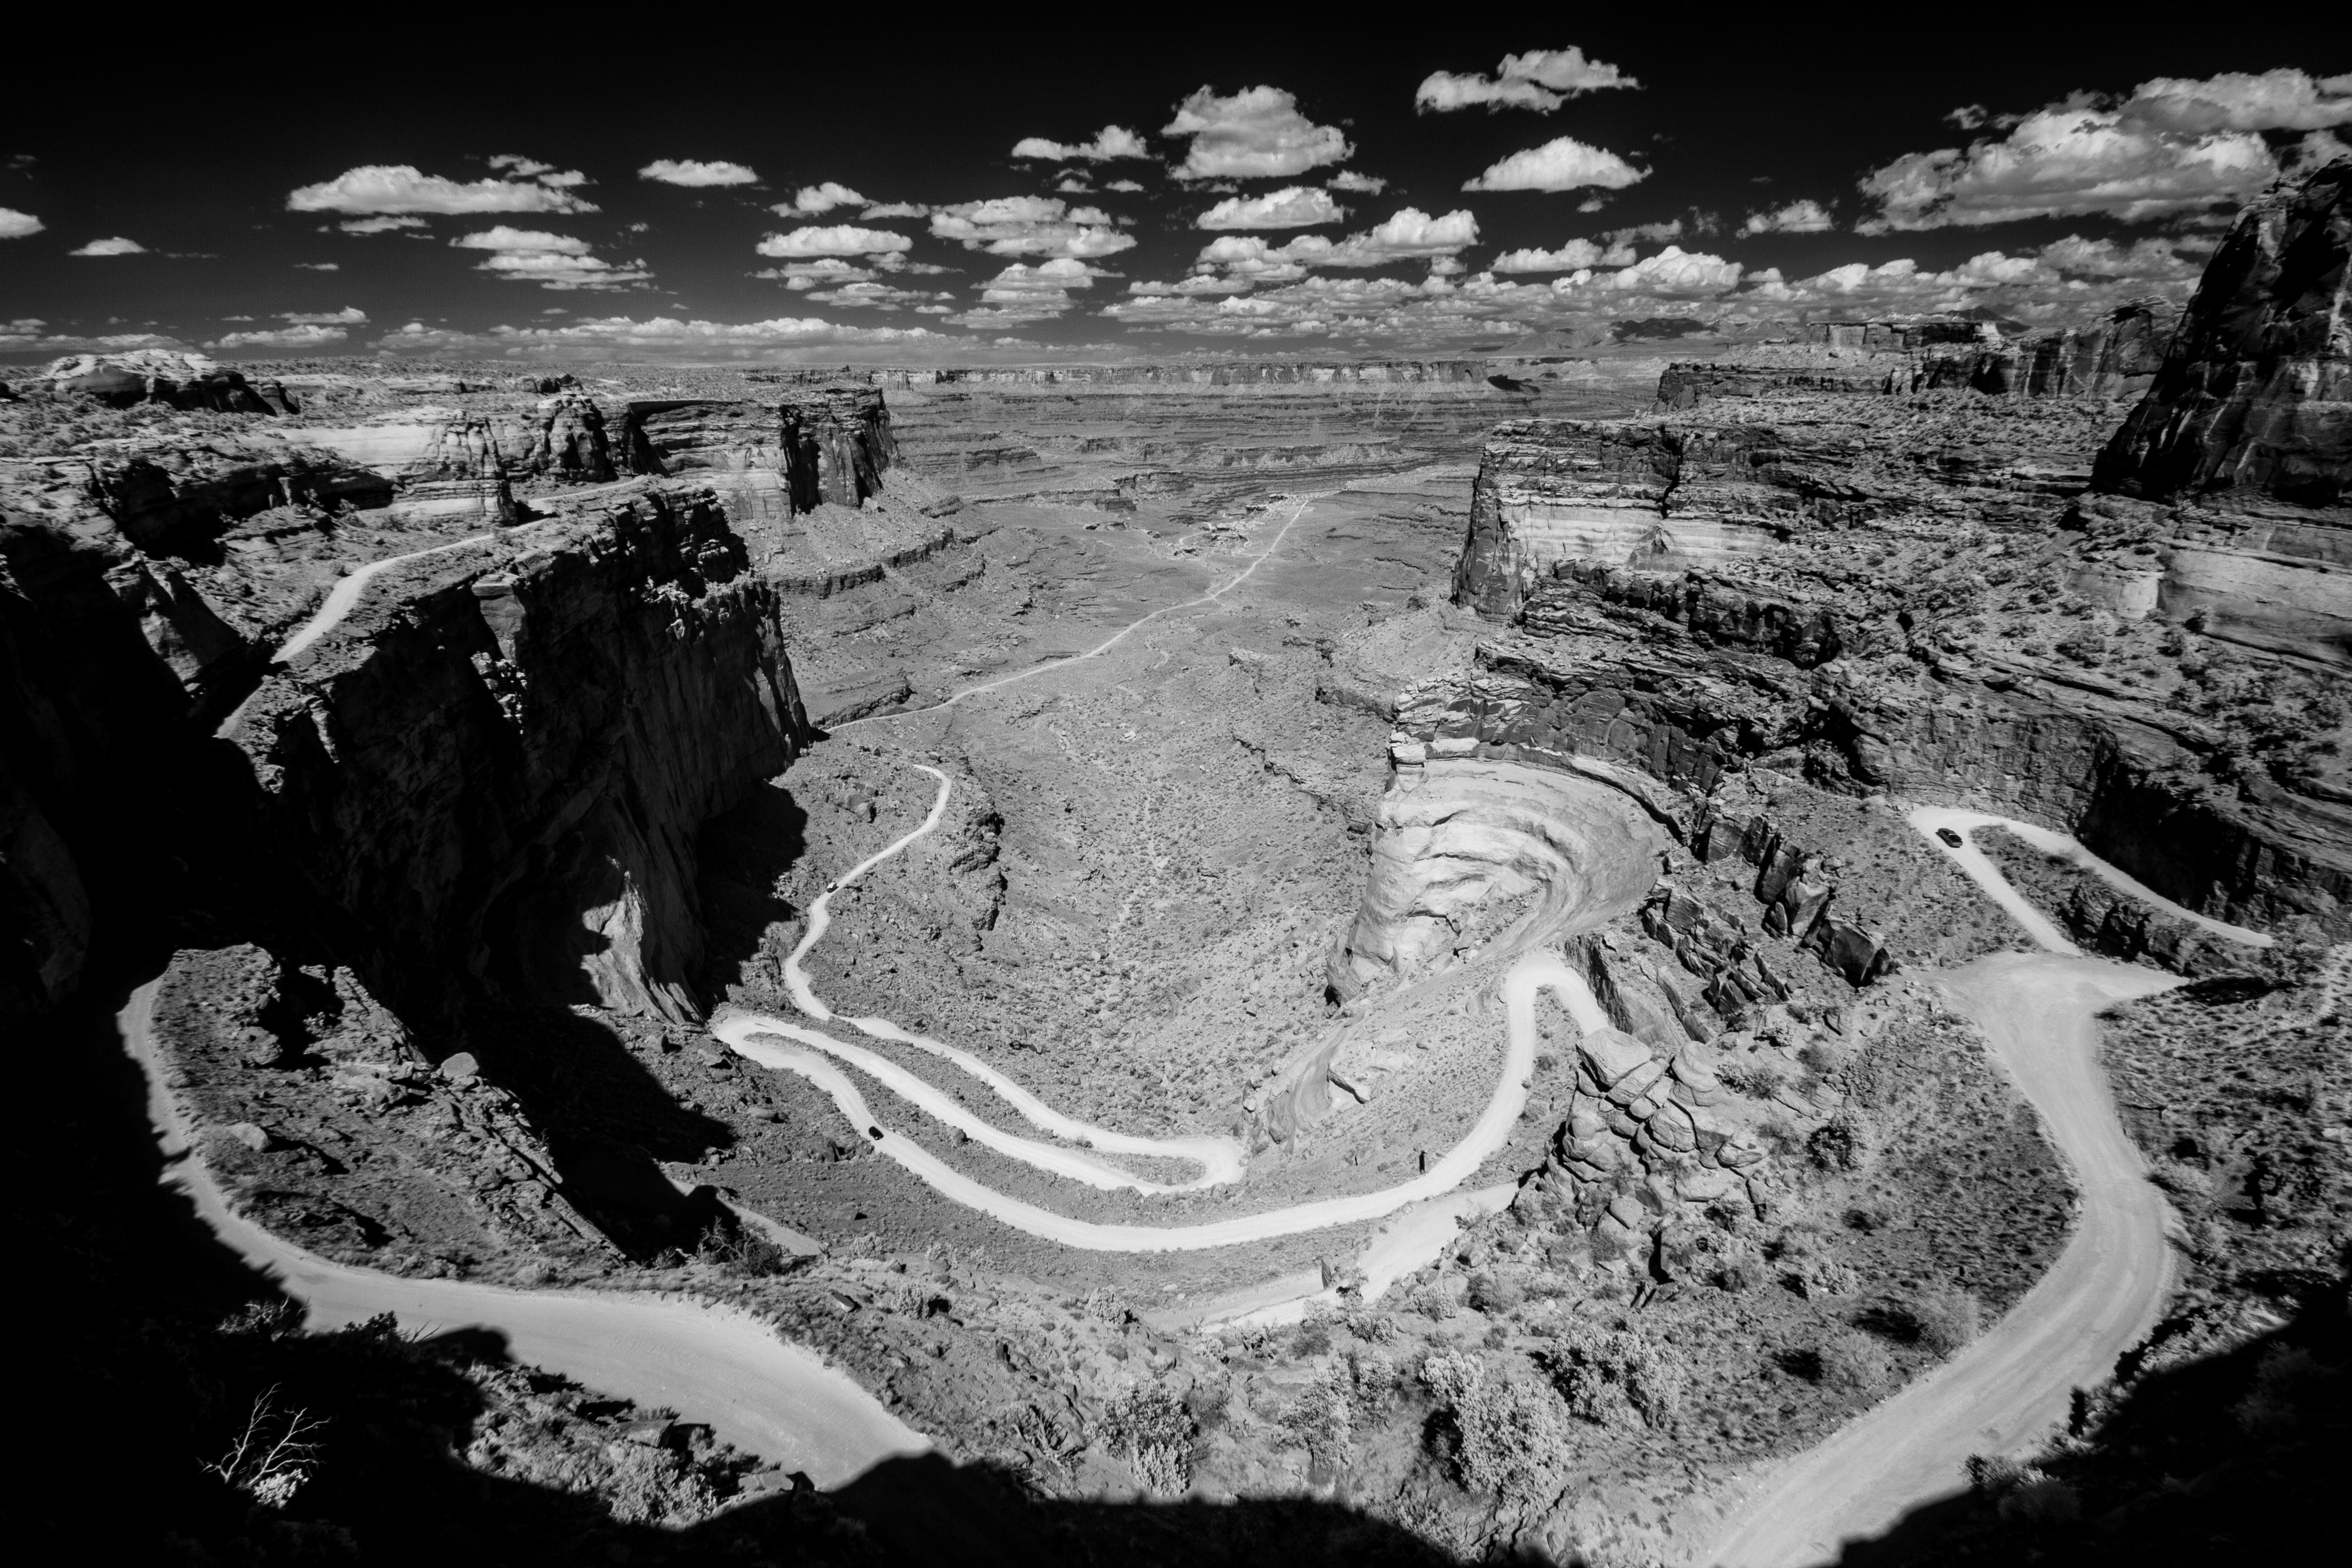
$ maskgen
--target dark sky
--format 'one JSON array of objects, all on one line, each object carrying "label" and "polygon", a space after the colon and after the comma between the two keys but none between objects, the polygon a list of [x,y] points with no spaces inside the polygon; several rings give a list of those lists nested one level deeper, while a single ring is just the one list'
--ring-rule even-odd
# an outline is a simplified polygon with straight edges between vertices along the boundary
[{"label": "dark sky", "polygon": [[[1,147],[0,205],[41,226],[0,242],[0,347],[14,361],[140,338],[192,347],[306,327],[315,353],[365,353],[412,321],[407,346],[489,353],[520,345],[627,350],[630,323],[706,322],[690,339],[650,325],[635,344],[646,357],[1018,357],[1085,344],[1115,353],[1406,353],[1630,315],[1855,315],[1981,302],[2028,319],[2081,314],[2128,293],[2185,287],[2215,222],[2273,170],[2172,180],[2165,170],[2213,164],[2217,137],[2292,166],[2347,119],[2345,84],[2222,95],[2221,124],[2172,111],[2116,125],[2112,106],[2152,79],[2352,68],[2352,57],[2147,26],[2032,46],[1939,24],[1914,34],[1675,20],[1643,26],[1476,21],[1407,31],[1370,12],[1286,32],[1148,17],[1131,42],[1034,37],[1098,29],[1026,20],[942,37],[931,12],[870,9],[855,27],[736,23],[737,14],[493,13],[386,15],[380,32],[284,43],[140,33],[118,12],[102,30],[47,41],[44,59],[93,62],[19,93]],[[1255,231],[1270,246],[1309,233],[1341,242],[1405,210],[1473,215],[1477,237],[1432,272],[1426,250],[1370,268],[1306,267],[1307,274],[1106,318],[1136,282],[1177,283],[1211,239],[1192,220],[1221,197],[1322,184],[1342,169],[1390,182],[1381,194],[1334,192],[1349,216],[1315,228]],[[768,210],[803,185],[837,181],[876,202],[926,205],[1050,195],[1068,170],[1095,188],[1061,199],[1103,209],[1133,247],[1082,258],[1094,276],[1022,279],[992,316],[965,316],[1002,268],[1052,261],[1051,248],[992,255],[936,235],[926,214],[866,219],[855,205],[795,219]],[[2073,95],[2106,95],[2108,146],[2046,150],[2008,196],[1996,162],[1954,198],[1941,220],[1931,204],[1892,232],[1854,232],[1883,210],[1856,183],[1907,156],[2009,134],[1999,121],[1966,132],[1945,118],[1965,104],[2021,115]],[[502,153],[587,175],[568,192],[599,212],[427,215],[420,226],[355,236],[335,226],[366,213],[287,211],[289,193],[372,163],[472,183]],[[1159,134],[1188,94],[1264,85],[1294,94],[1298,114],[1354,143],[1345,161],[1212,188],[1170,176],[1187,142]],[[1414,89],[1431,72],[1493,73],[1504,54],[1574,46],[1643,84],[1576,95],[1556,109],[1415,113]],[[756,277],[763,235],[842,223],[908,237],[898,259],[950,271],[873,270],[891,310]],[[1646,172],[1622,189],[1463,191],[1490,163],[1566,135]],[[482,271],[497,252],[451,244],[499,225],[562,240],[626,277],[616,288],[545,288],[557,270]],[[1143,132],[1156,161],[1045,163],[1010,156],[1023,136],[1080,142],[1108,123]],[[1580,237],[1616,252],[1586,280],[1552,287],[1561,269],[1488,275],[1486,293],[1464,290],[1509,249],[1555,249]],[[1672,244],[1708,263],[1687,275],[1617,278],[1629,258],[1607,231],[1679,221],[1682,231],[1631,240],[1644,261]],[[684,189],[638,176],[654,159],[726,161],[757,171],[759,184]],[[1805,199],[1832,226],[1811,232],[1741,233],[1745,218]],[[1917,263],[1850,286],[1806,283],[1843,266]],[[2157,182],[2137,210],[2098,195],[2117,177]],[[226,357],[296,352],[291,341],[215,349]],[[119,236],[143,254],[69,255]],[[2068,184],[2074,155],[2114,160]]]}]

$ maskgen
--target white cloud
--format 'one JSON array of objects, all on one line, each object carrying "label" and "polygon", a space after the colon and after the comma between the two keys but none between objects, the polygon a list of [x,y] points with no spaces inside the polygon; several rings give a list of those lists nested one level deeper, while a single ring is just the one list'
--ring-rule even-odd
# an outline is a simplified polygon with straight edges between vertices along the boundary
[{"label": "white cloud", "polygon": [[871,279],[849,280],[807,295],[810,300],[843,308],[862,308],[890,311],[913,304],[922,313],[943,313],[947,307],[927,308],[929,302],[951,300],[950,293],[908,289]]},{"label": "white cloud", "polygon": [[415,166],[372,164],[352,168],[330,181],[297,188],[287,195],[287,209],[300,212],[337,212],[352,214],[444,214],[597,212],[598,208],[572,195],[566,187],[585,179],[560,173],[528,181],[488,178],[463,183],[424,174]]},{"label": "white cloud", "polygon": [[2121,110],[2124,121],[2162,131],[2193,133],[2219,131],[2316,130],[2352,122],[2352,74],[2315,79],[2299,69],[2277,68],[2259,75],[2228,71],[2205,79],[2159,78],[2139,84]]},{"label": "white cloud", "polygon": [[755,279],[783,282],[793,290],[806,290],[822,285],[830,286],[870,280],[878,276],[873,268],[838,257],[825,257],[815,259],[794,261],[782,268],[766,268],[751,274]]},{"label": "white cloud", "polygon": [[1622,240],[1606,247],[1586,238],[1571,238],[1556,250],[1525,248],[1507,252],[1496,258],[1491,269],[1504,273],[1562,272],[1602,267],[1622,267],[1633,263],[1636,255],[1631,245]]},{"label": "white cloud", "polygon": [[506,252],[530,252],[577,257],[588,255],[592,247],[587,241],[546,231],[520,229],[499,224],[489,229],[460,236],[450,242],[454,247]]},{"label": "white cloud", "polygon": [[933,209],[922,204],[898,202],[870,205],[862,216],[869,221],[891,218],[921,217],[929,216]]},{"label": "white cloud", "polygon": [[[1992,119],[2006,134],[1977,141],[1968,148],[1906,154],[1862,179],[1859,187],[1883,207],[1864,232],[1985,225],[2041,216],[2105,214],[2133,222],[2240,203],[2282,174],[2281,165],[2260,132],[2301,130],[2323,135],[2326,126],[2352,122],[2352,76],[2314,79],[2301,71],[2283,69],[2262,74],[2225,73],[2202,80],[2160,78],[2142,83],[2122,100],[2081,93],[2022,117]],[[1988,122],[1972,113],[1961,122],[1969,128]]]},{"label": "white cloud", "polygon": [[1113,123],[1103,127],[1090,141],[1077,143],[1064,143],[1039,137],[1024,138],[1014,145],[1011,156],[1023,159],[1099,162],[1126,159],[1148,159],[1152,155],[1140,134]]},{"label": "white cloud", "polygon": [[1646,172],[1635,169],[1613,153],[1563,136],[1533,149],[1513,153],[1487,168],[1479,177],[1465,183],[1463,189],[1473,191],[1562,191],[1583,187],[1622,189],[1646,178]]},{"label": "white cloud", "polygon": [[0,239],[24,237],[42,232],[46,226],[37,216],[5,207],[0,207]]},{"label": "white cloud", "polygon": [[932,212],[929,229],[935,237],[954,240],[971,248],[1007,257],[1030,255],[1083,259],[1110,255],[1134,247],[1136,240],[1117,231],[1111,216],[1097,207],[1072,207],[1058,198],[1024,195],[945,205]]},{"label": "white cloud", "polygon": [[[1736,289],[1743,271],[1741,265],[1714,255],[1685,252],[1677,246],[1669,246],[1657,254],[1616,271],[1597,274],[1589,281],[1591,287],[1647,295],[1675,297],[1710,297]],[[1567,279],[1554,283],[1555,289],[1560,289]]]},{"label": "white cloud", "polygon": [[157,349],[184,352],[188,346],[172,336],[152,333],[128,333],[89,336],[75,334],[50,334],[46,321],[36,317],[0,321],[0,350],[82,353],[113,353],[142,349]]},{"label": "white cloud", "polygon": [[709,161],[657,159],[638,170],[640,179],[688,188],[726,187],[755,184],[760,179],[755,171],[745,165],[727,161]]},{"label": "white cloud", "polygon": [[848,225],[806,226],[785,233],[769,235],[754,247],[757,254],[774,258],[802,258],[887,254],[909,250],[914,243],[908,237],[890,231],[865,228]]},{"label": "white cloud", "polygon": [[1175,172],[1184,179],[1292,177],[1316,167],[1343,162],[1354,150],[1338,128],[1313,124],[1297,109],[1293,93],[1269,86],[1259,86],[1223,98],[1205,85],[1185,99],[1160,134],[1192,139],[1188,154]]},{"label": "white cloud", "polygon": [[147,247],[130,238],[119,237],[95,238],[68,253],[70,257],[102,258],[145,254],[151,254]]},{"label": "white cloud", "polygon": [[1588,58],[1578,47],[1559,50],[1540,50],[1505,56],[1493,76],[1433,72],[1420,84],[1414,99],[1417,112],[1447,112],[1483,104],[1491,110],[1512,107],[1551,112],[1570,98],[1606,89],[1639,89],[1641,84],[1613,65]]},{"label": "white cloud", "polygon": [[689,358],[705,355],[749,357],[803,348],[836,348],[843,345],[940,347],[963,341],[923,328],[866,327],[839,324],[814,318],[778,318],[740,324],[663,317],[639,321],[625,317],[585,319],[562,325],[520,327],[503,324],[480,334],[429,328],[415,321],[378,339],[377,346],[397,352],[500,353],[519,357],[543,353],[591,358],[656,353]]},{"label": "white cloud", "polygon": [[1827,231],[1835,226],[1832,215],[1819,204],[1810,199],[1800,199],[1778,209],[1749,214],[1743,223],[1741,232],[1747,235],[1771,233],[1809,233]]},{"label": "white cloud", "polygon": [[1123,178],[1108,182],[1103,188],[1108,192],[1129,193],[1140,193],[1146,188],[1140,184],[1133,180]]},{"label": "white cloud", "polygon": [[298,269],[329,272],[340,270],[340,265],[336,263],[306,262],[291,264]]},{"label": "white cloud", "polygon": [[1383,177],[1369,175],[1353,171],[1341,170],[1326,181],[1327,188],[1346,193],[1376,195],[1385,190],[1391,182]]},{"label": "white cloud", "polygon": [[403,230],[425,229],[430,227],[425,219],[417,216],[397,216],[343,220],[336,226],[342,232],[356,235],[368,235]]},{"label": "white cloud", "polygon": [[1194,220],[1195,227],[1216,230],[1297,228],[1343,221],[1348,212],[1322,190],[1305,186],[1289,186],[1255,197],[1231,196],[1220,202]]},{"label": "white cloud", "polygon": [[348,306],[339,311],[328,312],[279,312],[279,319],[294,325],[346,326],[366,324],[369,319],[365,312],[356,308]]},{"label": "white cloud", "polygon": [[1354,268],[1374,267],[1399,260],[1450,257],[1477,241],[1478,230],[1475,216],[1465,208],[1435,217],[1409,205],[1369,231],[1351,236],[1308,263],[1314,266]]},{"label": "white cloud", "polygon": [[342,327],[314,324],[300,324],[286,328],[227,333],[207,346],[220,350],[252,349],[281,349],[297,350],[327,347],[345,342],[349,335]]},{"label": "white cloud", "polygon": [[1060,257],[1033,266],[1017,262],[1007,266],[984,286],[980,309],[949,318],[959,324],[1003,326],[1025,324],[1059,316],[1071,309],[1070,289],[1091,289],[1095,279],[1105,274],[1077,259]]},{"label": "white cloud", "polygon": [[2153,282],[2192,281],[2201,275],[2210,245],[2179,239],[2149,237],[2126,245],[2111,238],[2087,239],[2075,234],[2042,247],[2038,258],[2046,266],[2064,274],[2101,279],[2133,279]]},{"label": "white cloud", "polygon": [[815,185],[800,187],[790,205],[777,204],[773,209],[781,216],[818,215],[846,205],[866,206],[873,205],[858,192],[837,182],[826,181]]},{"label": "white cloud", "polygon": [[652,275],[640,261],[618,266],[592,256],[589,243],[575,237],[500,225],[452,239],[452,247],[492,252],[477,268],[506,280],[536,283],[553,289],[604,289],[648,280]]}]

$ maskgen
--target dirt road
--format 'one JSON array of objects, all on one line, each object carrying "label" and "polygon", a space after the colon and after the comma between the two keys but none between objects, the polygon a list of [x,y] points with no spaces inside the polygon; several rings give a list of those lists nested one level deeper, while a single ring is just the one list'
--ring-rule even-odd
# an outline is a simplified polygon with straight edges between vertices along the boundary
[{"label": "dirt road", "polygon": [[928,1451],[930,1442],[898,1420],[847,1375],[748,1316],[676,1299],[603,1293],[530,1292],[453,1281],[413,1279],[334,1264],[286,1243],[233,1213],[188,1141],[185,1123],[154,1071],[150,1027],[155,985],[137,991],[118,1021],[127,1047],[147,1071],[151,1116],[170,1163],[170,1177],[222,1241],[305,1305],[310,1328],[327,1329],[391,1312],[412,1332],[481,1327],[500,1333],[516,1360],[556,1371],[585,1385],[709,1425],[719,1437],[830,1488],[844,1484],[888,1458]]}]

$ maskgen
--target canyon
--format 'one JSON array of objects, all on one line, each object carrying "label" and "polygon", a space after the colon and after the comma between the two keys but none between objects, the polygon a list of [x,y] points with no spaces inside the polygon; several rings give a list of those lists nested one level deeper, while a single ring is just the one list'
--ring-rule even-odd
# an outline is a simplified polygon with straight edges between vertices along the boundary
[{"label": "canyon", "polygon": [[[1907,1382],[1916,1394],[2030,1319],[2109,1210],[2161,1232],[2146,1171],[2204,1227],[2099,1366],[2067,1448],[2034,1404],[1982,1484],[1923,1469],[1867,1528],[1942,1498],[1977,1540],[2010,1541],[2035,1486],[2146,1511],[2158,1486],[2098,1445],[2181,1355],[2252,1362],[2339,1279],[2347,1080],[2339,970],[2352,931],[2352,595],[2343,311],[2352,164],[2338,163],[2242,215],[2190,301],[2023,335],[1958,319],[1811,326],[1700,363],[1528,359],[800,373],[465,365],[373,369],[86,357],[10,382],[0,463],[0,892],[11,921],[0,1016],[29,1037],[130,1007],[199,1199],[300,1283],[683,1303],[816,1352],[863,1447],[819,1479],[879,1550],[933,1561],[905,1499],[959,1481],[1010,1542],[1061,1503],[1138,1497],[1216,1510],[1237,1543],[1294,1502],[1401,1559],[1699,1560],[1785,1465]],[[2012,917],[1972,877],[2116,963],[2067,1014],[2065,1110],[2031,1068]],[[790,1521],[798,1552],[850,1552],[774,1461],[708,1458],[712,1517]],[[2177,1064],[2286,1018],[2250,1100]],[[2098,1051],[2211,1121],[2203,1133],[2085,1089]]]}]

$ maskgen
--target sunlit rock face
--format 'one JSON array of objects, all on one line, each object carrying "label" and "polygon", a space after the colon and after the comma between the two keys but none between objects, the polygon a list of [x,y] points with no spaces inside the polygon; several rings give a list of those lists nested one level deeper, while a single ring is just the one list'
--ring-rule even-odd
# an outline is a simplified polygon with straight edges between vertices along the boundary
[{"label": "sunlit rock face", "polygon": [[1363,900],[1352,930],[1329,966],[1332,988],[1344,997],[1455,961],[1472,952],[1502,952],[1598,925],[1634,909],[1656,879],[1666,835],[1631,795],[1601,782],[1556,771],[1474,757],[1469,744],[1440,742],[1438,756],[1418,742],[1402,742],[1394,749],[1395,780],[1381,803]]},{"label": "sunlit rock face", "polygon": [[2347,525],[2347,490],[2352,490],[2352,323],[2347,321],[2347,253],[2352,253],[2352,159],[2341,159],[2295,185],[2265,194],[2242,212],[2210,263],[2147,395],[2098,458],[2099,489],[2140,500],[2186,501],[2260,510],[2278,505],[2321,512],[2338,528]]}]

